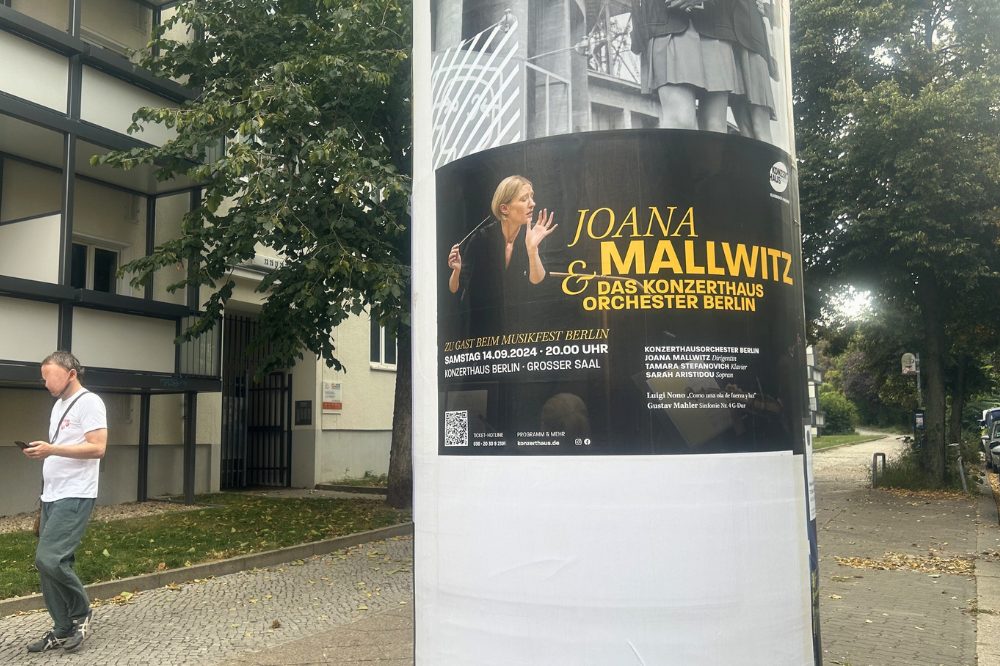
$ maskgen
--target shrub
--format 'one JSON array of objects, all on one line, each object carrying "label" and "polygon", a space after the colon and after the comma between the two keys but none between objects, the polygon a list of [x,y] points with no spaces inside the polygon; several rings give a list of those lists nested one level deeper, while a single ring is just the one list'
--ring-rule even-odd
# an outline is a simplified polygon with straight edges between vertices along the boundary
[{"label": "shrub", "polygon": [[[877,486],[913,490],[961,490],[960,472],[952,449],[949,449],[944,486],[937,484],[921,467],[919,450],[909,448],[886,462],[885,468],[879,474]],[[969,459],[965,458],[967,484],[975,492],[978,465],[970,463]]]},{"label": "shrub", "polygon": [[852,434],[859,421],[859,415],[856,406],[841,392],[831,388],[826,388],[820,392],[820,408],[825,416],[825,424],[823,428],[823,435],[838,434]]}]

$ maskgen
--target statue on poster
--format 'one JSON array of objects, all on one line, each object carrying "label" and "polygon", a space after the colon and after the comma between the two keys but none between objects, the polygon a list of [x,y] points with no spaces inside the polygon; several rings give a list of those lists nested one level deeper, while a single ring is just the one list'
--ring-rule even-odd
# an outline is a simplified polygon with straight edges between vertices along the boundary
[{"label": "statue on poster", "polygon": [[631,50],[643,56],[642,77],[642,92],[656,95],[660,103],[660,127],[728,133],[728,115],[730,109],[741,134],[771,143],[770,121],[777,119],[771,81],[778,81],[777,64],[773,56],[765,20],[770,14],[770,4],[761,0],[633,0]]},{"label": "statue on poster", "polygon": [[518,0],[500,4],[486,0],[432,0],[434,58],[433,62],[434,162],[436,168],[476,152],[533,139],[578,132],[631,129],[683,129],[735,134],[768,143],[792,154],[794,148],[788,79],[788,0],[600,0],[593,2]]}]

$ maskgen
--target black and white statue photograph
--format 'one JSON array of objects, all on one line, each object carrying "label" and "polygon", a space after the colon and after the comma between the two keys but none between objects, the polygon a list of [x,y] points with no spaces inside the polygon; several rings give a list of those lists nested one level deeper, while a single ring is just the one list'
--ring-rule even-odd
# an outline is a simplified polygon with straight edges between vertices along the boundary
[{"label": "black and white statue photograph", "polygon": [[432,4],[433,42],[434,156],[436,168],[471,153],[519,141],[584,131],[661,128],[727,133],[766,142],[789,153],[793,150],[788,90],[788,5],[783,0],[464,0],[435,0]]}]

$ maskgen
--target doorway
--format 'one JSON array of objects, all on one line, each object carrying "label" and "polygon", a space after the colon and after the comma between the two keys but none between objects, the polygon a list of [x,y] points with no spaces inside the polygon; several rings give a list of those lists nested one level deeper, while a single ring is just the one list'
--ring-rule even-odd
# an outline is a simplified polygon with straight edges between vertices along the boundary
[{"label": "doorway", "polygon": [[220,485],[223,490],[236,490],[254,487],[289,487],[291,483],[291,375],[281,371],[270,373],[259,379],[254,376],[267,350],[251,353],[248,344],[258,331],[259,324],[252,316],[226,315],[223,322],[221,475]]}]

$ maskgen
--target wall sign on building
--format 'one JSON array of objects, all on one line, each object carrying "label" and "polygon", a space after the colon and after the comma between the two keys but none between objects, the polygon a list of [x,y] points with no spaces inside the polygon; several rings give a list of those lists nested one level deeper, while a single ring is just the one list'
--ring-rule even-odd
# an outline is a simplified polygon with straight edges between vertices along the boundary
[{"label": "wall sign on building", "polygon": [[312,425],[312,408],[313,402],[310,400],[296,400],[294,404],[294,425],[299,426]]},{"label": "wall sign on building", "polygon": [[322,409],[324,414],[341,413],[343,409],[342,388],[342,382],[322,381]]}]

